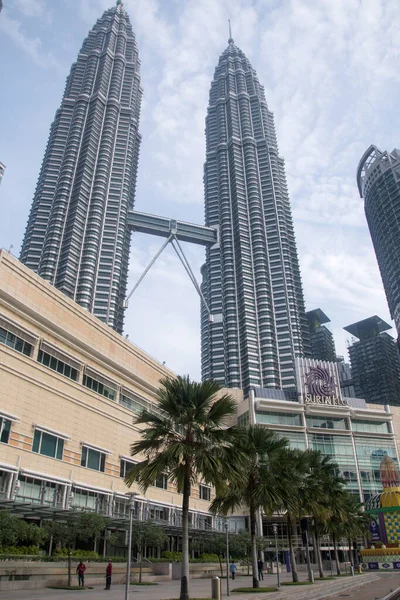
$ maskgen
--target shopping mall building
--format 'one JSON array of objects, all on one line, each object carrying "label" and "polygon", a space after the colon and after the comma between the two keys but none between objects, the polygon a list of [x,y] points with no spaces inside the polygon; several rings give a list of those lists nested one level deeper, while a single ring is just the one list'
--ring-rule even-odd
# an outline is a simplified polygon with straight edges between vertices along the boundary
[{"label": "shopping mall building", "polygon": [[[143,408],[157,410],[156,393],[160,378],[174,375],[171,371],[68,298],[5,251],[0,251],[0,505],[28,518],[41,519],[62,517],[66,510],[77,508],[97,511],[109,517],[110,527],[122,526],[127,518],[129,493],[136,492],[136,517],[142,519],[152,519],[169,528],[172,550],[179,546],[181,496],[165,475],[143,494],[135,485],[129,490],[124,483],[124,477],[131,464],[130,445],[140,437],[140,427],[132,423]],[[400,430],[400,408],[367,404],[361,399],[341,398],[336,363],[324,363],[302,359],[297,364],[298,394],[272,389],[253,389],[246,399],[240,390],[228,390],[237,400],[237,419],[240,424],[261,423],[289,439],[292,447],[317,449],[337,462],[350,490],[364,500],[380,491],[379,466],[382,456],[386,454],[398,460],[396,432]],[[193,530],[224,530],[224,519],[210,515],[208,509],[214,491],[201,482],[191,490],[190,521]],[[243,514],[230,517],[230,529],[235,532],[246,527],[247,517]],[[269,525],[264,519],[264,535],[269,535]]]}]

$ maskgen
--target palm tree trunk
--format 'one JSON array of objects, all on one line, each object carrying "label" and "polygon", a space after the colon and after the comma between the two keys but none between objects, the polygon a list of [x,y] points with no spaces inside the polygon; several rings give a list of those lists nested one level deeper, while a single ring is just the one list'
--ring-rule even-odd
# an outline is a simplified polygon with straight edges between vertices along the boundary
[{"label": "palm tree trunk", "polygon": [[353,568],[354,567],[354,563],[353,556],[351,540],[349,538],[348,540],[348,544],[349,548],[348,552],[350,564]]},{"label": "palm tree trunk", "polygon": [[70,545],[67,546],[68,560],[68,587],[71,587],[72,583],[72,578],[71,574],[72,568],[71,549]]},{"label": "palm tree trunk", "polygon": [[221,554],[219,553],[218,552],[218,556],[220,568],[221,578],[223,578],[223,570],[221,558]]},{"label": "palm tree trunk", "polygon": [[288,532],[289,550],[290,562],[292,573],[292,579],[295,584],[299,581],[296,562],[295,557],[293,545],[292,527],[292,523],[290,514],[291,513],[287,512],[287,522]]},{"label": "palm tree trunk", "polygon": [[181,581],[180,600],[189,600],[189,510],[190,488],[190,483],[189,472],[187,471],[184,477],[182,507],[182,566]]},{"label": "palm tree trunk", "polygon": [[315,521],[314,526],[314,530],[313,534],[314,540],[314,550],[319,571],[319,576],[320,578],[324,578],[324,574],[322,560],[319,542],[319,538],[317,530],[317,525]]},{"label": "palm tree trunk", "polygon": [[252,570],[253,588],[259,588],[258,571],[257,551],[256,528],[256,511],[252,505],[250,505],[250,523],[251,545],[251,554]]},{"label": "palm tree trunk", "polygon": [[340,564],[339,560],[338,551],[336,540],[336,537],[334,533],[332,533],[332,539],[333,543],[335,560],[336,566],[337,575],[340,576],[341,574]]}]

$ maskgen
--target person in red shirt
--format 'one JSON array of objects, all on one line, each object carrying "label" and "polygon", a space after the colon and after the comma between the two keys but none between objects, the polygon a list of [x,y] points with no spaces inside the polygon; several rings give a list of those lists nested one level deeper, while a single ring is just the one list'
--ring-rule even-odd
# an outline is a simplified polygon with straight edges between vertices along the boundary
[{"label": "person in red shirt", "polygon": [[80,561],[76,569],[76,573],[78,574],[78,586],[84,586],[84,574],[86,570],[86,565],[81,561]]},{"label": "person in red shirt", "polygon": [[106,569],[106,587],[103,589],[107,590],[110,590],[111,585],[112,573],[112,561],[110,560]]}]

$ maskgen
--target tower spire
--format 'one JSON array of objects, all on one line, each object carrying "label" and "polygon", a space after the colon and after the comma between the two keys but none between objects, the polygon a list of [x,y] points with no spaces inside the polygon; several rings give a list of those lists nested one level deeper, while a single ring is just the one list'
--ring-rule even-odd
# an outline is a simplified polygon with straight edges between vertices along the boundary
[{"label": "tower spire", "polygon": [[228,43],[231,44],[229,43],[234,43],[234,41],[232,37],[231,22],[230,18],[229,20],[228,18],[229,30],[229,36]]}]

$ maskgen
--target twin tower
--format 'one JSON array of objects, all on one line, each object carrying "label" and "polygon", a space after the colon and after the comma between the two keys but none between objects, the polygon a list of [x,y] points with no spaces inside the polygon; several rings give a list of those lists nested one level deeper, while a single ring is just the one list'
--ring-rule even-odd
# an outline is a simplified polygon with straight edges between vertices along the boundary
[{"label": "twin tower", "polygon": [[[251,64],[231,38],[218,63],[211,86],[206,124],[206,160],[204,168],[205,198],[205,225],[218,231],[218,243],[207,245],[201,290],[203,294],[201,329],[203,379],[215,379],[227,387],[252,387],[295,388],[295,357],[309,355],[308,327],[283,159],[279,156],[273,116],[266,103],[264,91]],[[53,122],[21,251],[21,261],[115,330],[122,334],[131,234],[133,228],[135,193],[140,142],[139,121],[142,92],[140,81],[138,50],[131,24],[121,0],[115,6],[104,12],[86,38],[68,77],[61,105]],[[215,318],[209,320],[208,309]]]}]

